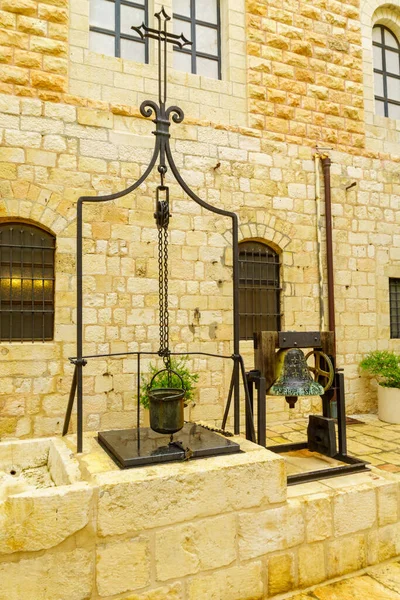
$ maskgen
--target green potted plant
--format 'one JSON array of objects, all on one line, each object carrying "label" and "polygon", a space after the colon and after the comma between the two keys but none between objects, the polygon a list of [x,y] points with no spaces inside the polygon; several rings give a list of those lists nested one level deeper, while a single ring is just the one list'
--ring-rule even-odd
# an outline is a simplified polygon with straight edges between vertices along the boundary
[{"label": "green potted plant", "polygon": [[163,367],[158,366],[151,363],[149,367],[149,372],[141,376],[141,393],[140,402],[144,408],[149,409],[150,400],[149,393],[152,388],[182,388],[185,390],[184,403],[188,405],[193,402],[197,382],[199,377],[198,374],[193,374],[187,366],[188,356],[178,357],[171,356],[170,366],[173,373],[169,376],[168,371],[163,371],[154,379],[154,377]]},{"label": "green potted plant", "polygon": [[362,370],[375,377],[378,383],[378,416],[380,420],[390,423],[400,424],[400,356],[392,351],[379,351],[377,350],[366,355],[360,364]]}]

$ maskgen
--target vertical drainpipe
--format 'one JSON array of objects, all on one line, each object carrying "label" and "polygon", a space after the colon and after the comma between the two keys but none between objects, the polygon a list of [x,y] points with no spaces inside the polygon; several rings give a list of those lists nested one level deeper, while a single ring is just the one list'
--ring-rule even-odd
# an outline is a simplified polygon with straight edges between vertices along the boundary
[{"label": "vertical drainpipe", "polygon": [[329,331],[333,332],[334,337],[333,350],[333,355],[335,367],[336,367],[336,335],[335,312],[334,282],[333,261],[332,221],[331,185],[330,172],[331,160],[327,155],[321,157],[324,179],[325,205],[326,237],[327,261],[327,274],[328,296],[328,317]]}]

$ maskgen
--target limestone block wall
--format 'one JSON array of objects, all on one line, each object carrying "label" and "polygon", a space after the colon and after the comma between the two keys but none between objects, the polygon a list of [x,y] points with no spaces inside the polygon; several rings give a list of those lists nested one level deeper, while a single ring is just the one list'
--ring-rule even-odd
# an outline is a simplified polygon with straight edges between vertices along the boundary
[{"label": "limestone block wall", "polygon": [[[79,458],[83,482],[55,488],[11,495],[0,503],[1,534],[0,539],[0,600],[53,600],[55,596],[61,600],[149,600],[155,598],[174,600],[263,600],[293,590],[300,590],[389,559],[400,554],[399,537],[399,482],[372,472],[286,488],[285,463],[282,457],[241,440],[242,454],[120,471],[90,435],[84,438],[84,454]],[[14,527],[17,514],[19,527]]]},{"label": "limestone block wall", "polygon": [[[75,356],[75,267],[76,201],[79,196],[122,190],[138,178],[149,159],[153,142],[152,124],[137,117],[117,115],[110,112],[32,99],[3,96],[7,112],[1,113],[0,184],[1,219],[26,219],[50,229],[57,236],[55,341],[31,344],[1,343],[1,435],[6,438],[45,435],[60,431],[72,377],[68,356]],[[319,328],[319,314],[314,161],[312,148],[267,141],[255,130],[184,125],[173,127],[173,151],[182,176],[208,202],[237,211],[240,218],[240,239],[263,239],[281,253],[283,329],[311,330]],[[339,365],[345,368],[348,411],[374,409],[375,396],[358,372],[358,363],[364,353],[375,348],[398,348],[398,340],[390,340],[388,278],[400,275],[397,162],[332,150],[332,179]],[[121,200],[106,205],[85,207],[84,250],[85,354],[158,349],[156,230],[153,217],[156,180],[153,175],[143,188]],[[171,347],[177,351],[205,350],[225,354],[231,353],[231,236],[228,221],[206,214],[171,181],[172,212],[171,229]],[[89,429],[130,426],[135,422],[135,361],[128,357],[116,360],[92,360],[85,369],[85,427]],[[194,359],[191,368],[200,373],[199,392],[190,418],[220,423],[230,375],[230,361]],[[289,418],[284,399],[269,400],[270,420]],[[319,402],[305,399],[291,417],[319,409]],[[242,344],[248,369],[252,360],[249,342]],[[346,193],[346,185],[355,181],[358,185]]]}]

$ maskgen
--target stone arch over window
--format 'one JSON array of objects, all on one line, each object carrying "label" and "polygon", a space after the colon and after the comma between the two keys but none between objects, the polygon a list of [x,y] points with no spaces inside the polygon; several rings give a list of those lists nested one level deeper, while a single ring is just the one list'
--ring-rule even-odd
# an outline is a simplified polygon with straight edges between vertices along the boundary
[{"label": "stone arch over window", "polygon": [[382,0],[362,0],[360,14],[362,36],[363,52],[364,92],[364,105],[367,124],[374,125],[375,105],[375,96],[377,95],[374,82],[373,37],[373,30],[375,26],[383,26],[389,29],[400,41],[400,0],[393,0],[389,3],[382,3]]},{"label": "stone arch over window", "polygon": [[54,335],[54,286],[55,272],[54,268],[56,239],[53,234],[35,224],[30,223],[19,220],[10,220],[0,222],[0,341],[22,341],[45,341],[52,340]]}]

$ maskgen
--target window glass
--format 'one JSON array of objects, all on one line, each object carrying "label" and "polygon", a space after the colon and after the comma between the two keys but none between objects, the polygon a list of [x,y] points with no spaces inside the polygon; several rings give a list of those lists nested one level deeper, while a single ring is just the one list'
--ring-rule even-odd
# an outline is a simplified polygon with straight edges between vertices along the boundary
[{"label": "window glass", "polygon": [[390,312],[390,338],[400,338],[400,279],[396,278],[389,278],[389,290]]},{"label": "window glass", "polygon": [[187,72],[191,72],[191,63],[192,59],[191,54],[187,54],[182,52],[174,52],[173,59],[174,57],[173,64],[174,68],[181,71]]},{"label": "window glass", "polygon": [[139,62],[148,62],[148,40],[143,40],[130,27],[138,26],[147,21],[147,0],[120,0],[116,2],[112,0],[90,0],[90,10],[89,23],[90,27],[89,48],[94,52],[125,58]]},{"label": "window glass", "polygon": [[382,25],[376,25],[373,30],[374,93],[376,102],[375,106],[377,114],[393,118],[399,118],[397,104],[400,104],[400,46],[397,39],[392,32]]},{"label": "window glass", "polygon": [[219,0],[173,0],[174,33],[179,35],[182,33],[192,42],[191,46],[186,46],[185,49],[174,48],[174,54],[191,53],[191,61],[187,58],[174,59],[174,66],[179,69],[217,79],[221,77],[220,25],[220,11]]}]

